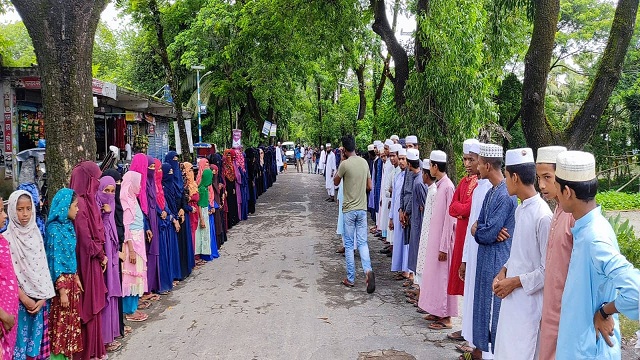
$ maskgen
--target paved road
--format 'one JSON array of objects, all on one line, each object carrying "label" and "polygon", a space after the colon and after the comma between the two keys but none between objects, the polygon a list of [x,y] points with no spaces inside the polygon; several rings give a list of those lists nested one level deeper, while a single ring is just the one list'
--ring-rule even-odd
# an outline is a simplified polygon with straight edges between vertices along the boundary
[{"label": "paved road", "polygon": [[[339,283],[345,274],[343,257],[333,252],[341,243],[335,234],[337,205],[323,201],[326,196],[322,178],[317,175],[298,174],[288,171],[260,200],[255,214],[232,230],[219,258],[201,268],[150,309],[150,320],[134,325],[134,333],[126,339],[124,349],[110,355],[110,359],[319,359],[456,359],[454,343],[445,340],[446,333],[428,330],[412,305],[406,303],[399,283],[391,279],[388,257],[376,253],[381,247],[381,241],[370,238],[373,267],[377,275],[377,291],[372,295],[367,295],[358,256],[356,287],[349,290]],[[376,350],[395,350],[382,353]]]}]

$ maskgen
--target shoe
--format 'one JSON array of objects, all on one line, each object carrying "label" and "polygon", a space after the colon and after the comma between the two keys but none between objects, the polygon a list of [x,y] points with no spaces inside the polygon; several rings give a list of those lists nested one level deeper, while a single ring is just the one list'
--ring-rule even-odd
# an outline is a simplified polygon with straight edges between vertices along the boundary
[{"label": "shoe", "polygon": [[335,252],[340,254],[344,254],[345,252],[345,248],[343,247],[340,248],[335,251]]},{"label": "shoe", "polygon": [[366,275],[366,280],[367,288],[366,290],[369,295],[375,291],[375,276],[373,271],[369,271]]},{"label": "shoe", "polygon": [[380,252],[378,253],[383,254],[387,254],[391,253],[391,251],[390,247],[387,247],[378,251]]},{"label": "shoe", "polygon": [[354,287],[354,283],[353,283],[349,281],[345,278],[344,280],[343,278],[342,284],[347,287]]},{"label": "shoe", "polygon": [[392,257],[392,252],[390,252],[386,254],[387,256],[388,257]]}]

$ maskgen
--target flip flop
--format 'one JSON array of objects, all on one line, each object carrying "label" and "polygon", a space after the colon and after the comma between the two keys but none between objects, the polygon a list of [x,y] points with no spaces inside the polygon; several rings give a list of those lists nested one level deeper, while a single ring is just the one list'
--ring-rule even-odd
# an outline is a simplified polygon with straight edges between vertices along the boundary
[{"label": "flip flop", "polygon": [[426,314],[428,313],[424,310],[419,308],[415,310],[417,311],[416,312],[420,314]]},{"label": "flip flop", "polygon": [[137,308],[139,310],[144,310],[149,308],[151,304],[151,302],[147,300],[141,300]]},{"label": "flip flop", "polygon": [[461,331],[458,331],[453,333],[447,334],[447,338],[451,340],[458,341],[463,341],[465,340],[463,336],[462,338]]},{"label": "flip flop", "polygon": [[429,324],[428,328],[433,330],[437,330],[452,329],[452,325],[447,325],[440,321],[436,321],[430,324]]},{"label": "flip flop", "polygon": [[441,318],[430,314],[428,314],[422,318],[425,320],[430,321],[437,321],[441,320]]},{"label": "flip flop", "polygon": [[117,341],[112,341],[114,342],[110,343],[105,346],[105,351],[110,352],[114,352],[118,350],[122,347],[122,343],[121,343]]},{"label": "flip flop", "polygon": [[124,318],[128,321],[135,322],[142,322],[147,320],[148,319],[148,315],[144,313],[134,313],[134,315],[132,316],[127,316]]},{"label": "flip flop", "polygon": [[125,325],[124,328],[124,336],[130,335],[133,331],[131,327],[132,326]]},{"label": "flip flop", "polygon": [[460,344],[455,346],[456,350],[464,354],[465,353],[472,353],[474,349],[474,348],[464,344]]},{"label": "flip flop", "polygon": [[354,287],[354,284],[350,282],[345,278],[344,280],[343,278],[342,284],[347,287],[352,287],[350,288]]}]

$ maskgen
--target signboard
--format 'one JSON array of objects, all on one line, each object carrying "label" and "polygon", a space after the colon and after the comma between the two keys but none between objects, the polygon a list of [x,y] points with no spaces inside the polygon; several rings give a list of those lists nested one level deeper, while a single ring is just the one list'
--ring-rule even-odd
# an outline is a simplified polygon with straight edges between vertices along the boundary
[{"label": "signboard", "polygon": [[32,89],[41,89],[41,82],[39,77],[24,77],[17,80],[16,79],[15,87],[17,88]]},{"label": "signboard", "polygon": [[272,124],[270,130],[269,136],[274,137],[276,136],[277,125],[276,124]]},{"label": "signboard", "polygon": [[102,81],[94,78],[92,81],[92,90],[93,94],[107,97],[111,98],[115,100],[117,96],[117,88],[115,84],[107,82]]},{"label": "signboard", "polygon": [[3,130],[4,136],[4,155],[7,156],[7,155],[12,153],[11,119],[11,113],[4,113],[4,126],[2,132]]},{"label": "signboard", "polygon": [[[193,142],[192,137],[191,120],[184,120],[186,132],[189,148],[189,152],[193,154]],[[178,154],[182,154],[182,145],[180,140],[178,124],[177,121],[173,121],[174,130],[174,134],[176,147],[176,151]]]},{"label": "signboard", "polygon": [[233,129],[232,134],[232,148],[237,148],[242,146],[241,139],[242,134],[242,130],[238,129]]},{"label": "signboard", "polygon": [[270,121],[265,120],[264,125],[263,123],[262,134],[264,134],[266,136],[268,136],[272,125]]}]

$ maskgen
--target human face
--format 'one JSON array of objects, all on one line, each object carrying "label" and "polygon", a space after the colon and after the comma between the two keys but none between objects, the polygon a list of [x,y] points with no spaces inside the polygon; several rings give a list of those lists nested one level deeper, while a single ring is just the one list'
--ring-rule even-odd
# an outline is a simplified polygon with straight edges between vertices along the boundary
[{"label": "human face", "polygon": [[407,143],[406,146],[407,149],[411,149],[415,148],[415,145],[411,143]]},{"label": "human face", "polygon": [[473,153],[468,153],[470,154],[465,154],[463,157],[463,163],[466,171],[469,176],[476,175],[478,174],[478,155]]},{"label": "human face", "polygon": [[407,163],[406,156],[398,156],[398,163],[401,169],[404,170],[406,169],[407,165]]},{"label": "human face", "polygon": [[556,192],[558,203],[564,212],[571,213],[573,212],[572,200],[571,193],[572,195],[570,188],[565,186],[565,187],[562,191],[560,185],[554,178],[554,185]]},{"label": "human face", "polygon": [[76,198],[71,204],[68,211],[68,218],[71,220],[75,220],[76,217],[78,212],[78,201]]},{"label": "human face", "polygon": [[149,170],[155,170],[155,165],[154,163],[150,165],[148,167]]},{"label": "human face", "polygon": [[540,163],[542,164],[536,164],[536,171],[538,183],[538,186],[542,195],[546,200],[555,199],[557,196],[557,190],[555,184],[555,170],[553,164]]},{"label": "human face", "polygon": [[115,194],[115,186],[111,185],[109,185],[103,189],[103,193],[110,194]]},{"label": "human face", "polygon": [[380,154],[380,156],[383,162],[385,162],[387,158],[387,156],[386,152],[384,152]]},{"label": "human face", "polygon": [[389,154],[389,158],[391,162],[391,163],[394,167],[398,166],[398,160],[397,153],[391,153]]},{"label": "human face", "polygon": [[510,196],[516,195],[517,189],[517,182],[515,179],[518,177],[510,173],[505,169],[504,172],[505,180],[508,192]]},{"label": "human face", "polygon": [[491,164],[490,164],[483,159],[485,158],[479,157],[478,162],[477,171],[478,169],[478,175],[480,179],[487,179],[491,169]]},{"label": "human face", "polygon": [[432,163],[430,165],[430,170],[429,170],[432,177],[436,177],[438,173],[438,168],[436,164]]},{"label": "human face", "polygon": [[173,159],[173,161],[178,161],[178,157],[176,156],[174,156]]},{"label": "human face", "polygon": [[27,226],[31,220],[32,214],[32,210],[33,202],[28,198],[20,197],[17,202],[16,209],[19,221],[22,226]]},{"label": "human face", "polygon": [[384,154],[387,158],[388,157],[390,153],[389,149],[390,150],[389,146],[387,145],[385,145],[384,148]]}]

